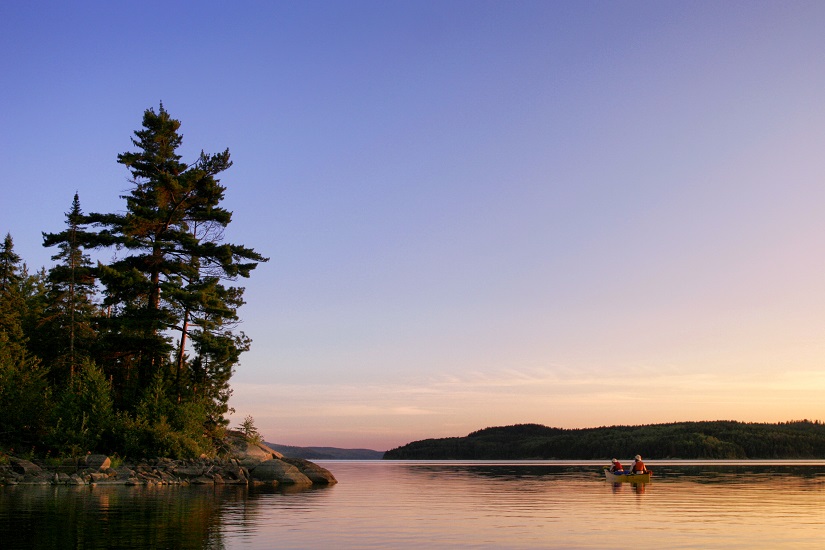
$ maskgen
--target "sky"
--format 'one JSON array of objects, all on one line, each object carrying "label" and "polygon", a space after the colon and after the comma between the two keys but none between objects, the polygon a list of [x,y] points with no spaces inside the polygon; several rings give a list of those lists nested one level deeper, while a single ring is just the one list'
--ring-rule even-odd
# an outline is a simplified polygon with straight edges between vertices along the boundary
[{"label": "sky", "polygon": [[31,268],[53,265],[40,233],[60,231],[76,191],[85,212],[123,212],[129,172],[117,162],[147,109],[162,106],[182,123],[184,161],[229,148],[234,164],[221,178],[233,219],[225,237],[271,258],[242,283],[246,290],[241,329],[254,341],[232,376],[233,427],[250,414],[266,441],[288,445],[388,449],[424,438],[458,436],[486,427],[530,422],[565,428],[719,419],[762,422],[825,418],[825,9],[821,1],[335,1],[141,2],[9,0],[0,4],[0,231],[12,235],[16,250]]}]

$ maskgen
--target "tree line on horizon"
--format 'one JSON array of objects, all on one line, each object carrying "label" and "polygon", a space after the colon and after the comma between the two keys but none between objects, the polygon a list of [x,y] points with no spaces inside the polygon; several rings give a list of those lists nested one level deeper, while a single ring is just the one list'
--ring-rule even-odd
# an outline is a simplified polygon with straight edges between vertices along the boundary
[{"label": "tree line on horizon", "polygon": [[[258,264],[269,260],[252,249],[223,241],[233,214],[221,206],[225,189],[217,176],[232,166],[228,149],[215,155],[202,152],[193,163],[184,163],[177,151],[182,143],[179,121],[171,117],[161,104],[159,110],[145,110],[141,127],[131,140],[136,150],[119,154],[116,161],[128,169],[130,188],[123,196],[124,212],[83,214],[79,194],[75,193],[61,232],[43,233],[43,246],[55,249],[53,266],[32,273],[15,250],[11,234],[7,234],[0,247],[0,451],[53,453],[67,456],[88,452],[114,452],[130,456],[192,457],[214,452],[228,425],[229,380],[242,352],[248,350],[251,340],[237,328],[245,288],[233,284],[240,278],[248,278]],[[90,251],[111,253],[110,261],[92,263]]]},{"label": "tree line on horizon", "polygon": [[800,420],[780,423],[747,423],[732,421],[687,422],[631,426],[616,426],[580,429],[563,429],[534,424],[523,424],[482,429],[466,436],[415,441],[384,453],[384,459],[412,460],[500,460],[553,459],[593,460],[630,457],[640,454],[647,459],[802,459],[825,458],[825,424],[819,421]]}]

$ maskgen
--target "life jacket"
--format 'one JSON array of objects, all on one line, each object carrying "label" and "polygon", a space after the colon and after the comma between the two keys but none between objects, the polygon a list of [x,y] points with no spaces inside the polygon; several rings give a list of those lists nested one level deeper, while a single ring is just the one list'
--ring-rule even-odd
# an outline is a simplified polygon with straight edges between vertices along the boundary
[{"label": "life jacket", "polygon": [[616,462],[615,464],[614,462],[610,470],[611,472],[622,471],[623,469],[623,467],[620,462]]},{"label": "life jacket", "polygon": [[633,465],[632,470],[634,472],[638,472],[643,473],[647,471],[646,468],[645,464],[640,460],[636,460]]}]

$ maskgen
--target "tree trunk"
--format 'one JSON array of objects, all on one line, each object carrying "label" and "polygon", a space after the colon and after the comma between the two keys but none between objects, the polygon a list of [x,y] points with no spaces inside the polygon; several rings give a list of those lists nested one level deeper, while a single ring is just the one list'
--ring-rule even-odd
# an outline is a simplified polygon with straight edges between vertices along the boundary
[{"label": "tree trunk", "polygon": [[181,335],[178,354],[176,372],[176,389],[178,404],[181,400],[181,376],[184,364],[185,350],[188,330],[190,311],[188,307],[185,310],[182,325]]}]

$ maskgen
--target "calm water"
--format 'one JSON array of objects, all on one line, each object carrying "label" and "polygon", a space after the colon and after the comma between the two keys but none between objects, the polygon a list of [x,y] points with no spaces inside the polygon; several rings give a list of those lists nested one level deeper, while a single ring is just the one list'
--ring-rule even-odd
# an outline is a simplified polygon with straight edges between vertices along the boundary
[{"label": "calm water", "polygon": [[333,548],[337,550],[371,548],[822,548],[825,540],[825,461],[800,463],[648,462],[655,472],[653,482],[645,485],[609,484],[601,478],[601,462],[370,462],[318,461],[337,475],[338,486],[301,492],[195,487],[43,487],[21,486],[0,488],[0,548],[181,548],[248,549]]}]

